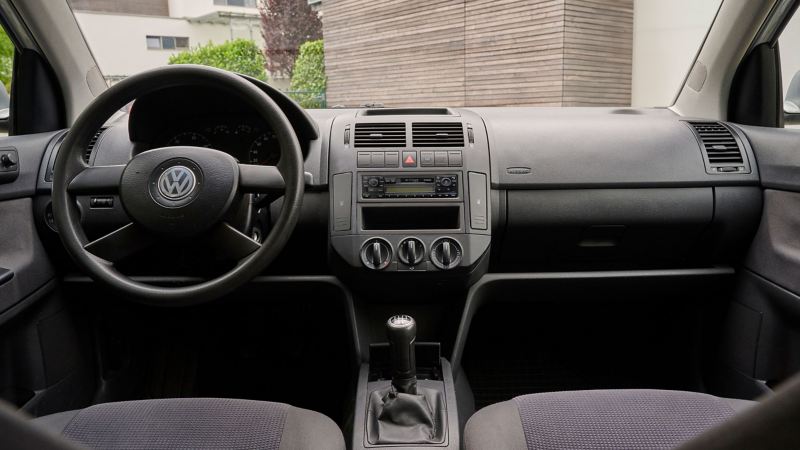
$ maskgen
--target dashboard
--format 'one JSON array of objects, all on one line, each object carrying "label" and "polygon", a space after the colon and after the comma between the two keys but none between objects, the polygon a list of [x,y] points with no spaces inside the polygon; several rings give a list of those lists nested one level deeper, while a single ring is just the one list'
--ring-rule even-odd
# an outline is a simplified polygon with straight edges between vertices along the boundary
[{"label": "dashboard", "polygon": [[169,125],[157,135],[149,147],[154,148],[176,146],[191,146],[209,148],[223,151],[230,154],[242,163],[265,165],[276,165],[280,159],[280,148],[274,132],[265,124],[256,117],[245,115],[209,115],[180,120]]},{"label": "dashboard", "polygon": [[[456,277],[471,276],[476,271],[556,271],[704,267],[729,260],[757,224],[761,206],[758,167],[747,138],[739,127],[723,122],[692,120],[665,109],[584,108],[347,108],[304,111],[278,93],[271,94],[292,124],[303,151],[306,186],[296,240],[288,246],[276,268],[293,273],[374,273],[421,272],[438,281],[445,272]],[[227,152],[243,163],[273,165],[280,161],[280,148],[272,129],[246,104],[215,93],[181,87],[138,99],[129,112],[100,133],[88,159],[95,165],[126,164],[132,155],[157,147],[180,146],[208,147]],[[81,197],[84,228],[99,236],[129,220],[118,201],[100,203]],[[241,231],[251,236],[266,231],[280,210],[280,201],[256,203],[255,214],[242,216]],[[42,164],[51,164],[58,141],[54,141]],[[51,184],[46,177],[40,180],[39,192],[48,192]],[[46,199],[42,201],[40,217],[48,217]],[[730,151],[738,153],[735,163],[726,162]],[[715,141],[721,135],[725,136],[724,149]]]}]

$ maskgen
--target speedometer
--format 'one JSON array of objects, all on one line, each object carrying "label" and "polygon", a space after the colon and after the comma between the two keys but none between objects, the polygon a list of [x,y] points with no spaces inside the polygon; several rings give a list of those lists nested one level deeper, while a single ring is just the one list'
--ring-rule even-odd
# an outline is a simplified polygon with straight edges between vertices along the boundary
[{"label": "speedometer", "polygon": [[269,132],[259,135],[252,143],[249,150],[249,160],[250,164],[269,165],[273,165],[277,164],[280,158],[280,149],[276,137],[274,133]]},{"label": "speedometer", "polygon": [[210,140],[202,134],[194,132],[182,132],[171,137],[167,142],[167,146],[190,146],[211,148],[211,144]]}]

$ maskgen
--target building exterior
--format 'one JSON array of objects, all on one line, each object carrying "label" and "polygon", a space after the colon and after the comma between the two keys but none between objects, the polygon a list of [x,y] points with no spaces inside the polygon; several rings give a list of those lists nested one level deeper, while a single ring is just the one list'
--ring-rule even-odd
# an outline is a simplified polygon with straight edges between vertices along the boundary
[{"label": "building exterior", "polygon": [[112,82],[141,71],[167,64],[169,57],[177,52],[208,43],[222,43],[231,39],[242,38],[255,40],[262,48],[260,18],[255,0],[69,0],[77,20],[107,80]]},{"label": "building exterior", "polygon": [[616,106],[669,105],[687,70],[719,5],[718,0],[325,0],[322,6],[329,105],[354,105],[377,103],[387,105],[505,106],[510,105],[559,106]]}]

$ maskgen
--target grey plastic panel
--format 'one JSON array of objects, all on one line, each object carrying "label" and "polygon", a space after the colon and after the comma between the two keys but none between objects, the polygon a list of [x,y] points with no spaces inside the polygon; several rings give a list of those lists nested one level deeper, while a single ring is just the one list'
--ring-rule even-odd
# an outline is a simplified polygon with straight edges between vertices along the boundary
[{"label": "grey plastic panel", "polygon": [[0,225],[4,238],[0,240],[0,267],[13,272],[13,277],[0,286],[0,314],[10,309],[42,287],[56,275],[34,225],[32,202],[31,198],[22,198],[0,202]]},{"label": "grey plastic panel", "polygon": [[738,126],[749,140],[755,154],[761,175],[761,183],[765,188],[769,188],[800,192],[800,130],[794,129],[784,129],[749,126]]},{"label": "grey plastic panel", "polygon": [[774,190],[769,189],[764,191],[764,208],[760,225],[755,237],[751,245],[749,253],[745,262],[745,266],[759,275],[800,296],[800,193]]},{"label": "grey plastic panel", "polygon": [[333,177],[332,195],[333,199],[333,218],[334,222],[333,226],[335,231],[347,231],[351,229],[352,188],[352,173],[347,173],[335,174]]},{"label": "grey plastic panel", "polygon": [[508,227],[585,225],[608,224],[634,225],[639,224],[668,225],[691,223],[710,223],[713,213],[713,191],[709,188],[678,188],[674,189],[602,189],[535,191],[509,191],[508,196]]},{"label": "grey plastic panel", "polygon": [[13,148],[17,150],[19,161],[19,174],[13,182],[6,184],[0,184],[0,200],[34,196],[37,186],[37,181],[44,155],[49,143],[57,133],[51,132],[31,135],[1,137],[0,142],[0,148]]},{"label": "grey plastic panel", "polygon": [[[484,119],[489,139],[491,162],[491,181],[494,188],[548,189],[614,187],[669,187],[756,184],[759,180],[755,167],[751,174],[707,174],[699,144],[690,128],[683,122],[683,118],[666,109],[560,108],[471,108]],[[750,150],[745,148],[747,159],[753,160]]]}]

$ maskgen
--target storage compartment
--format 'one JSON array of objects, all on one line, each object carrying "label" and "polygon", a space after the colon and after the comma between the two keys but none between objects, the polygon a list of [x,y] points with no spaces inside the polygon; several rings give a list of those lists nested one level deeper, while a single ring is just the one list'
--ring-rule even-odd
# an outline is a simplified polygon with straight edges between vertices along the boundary
[{"label": "storage compartment", "polygon": [[595,189],[573,190],[515,190],[507,192],[507,230],[498,254],[498,261],[504,270],[571,270],[659,268],[701,266],[708,263],[701,236],[713,220],[714,199],[713,188],[677,188],[673,189]]},{"label": "storage compartment", "polygon": [[362,222],[362,230],[458,230],[461,225],[461,205],[455,205],[413,206],[363,206],[361,210]]}]

